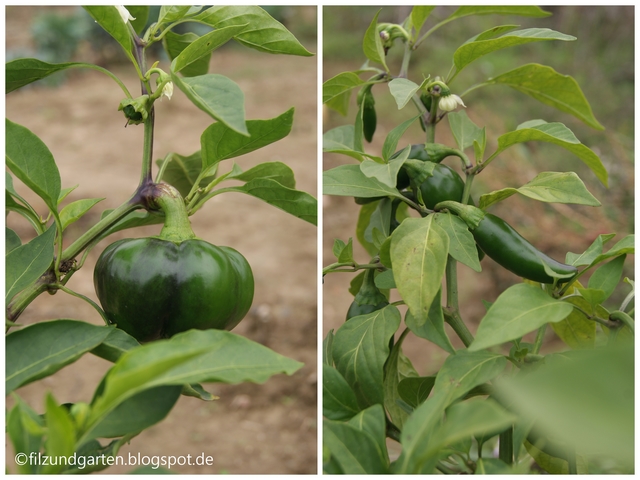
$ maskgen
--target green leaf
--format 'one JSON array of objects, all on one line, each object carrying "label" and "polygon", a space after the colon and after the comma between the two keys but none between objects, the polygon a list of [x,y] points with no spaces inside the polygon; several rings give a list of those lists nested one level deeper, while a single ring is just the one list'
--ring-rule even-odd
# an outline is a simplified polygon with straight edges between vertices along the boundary
[{"label": "green leaf", "polygon": [[75,186],[69,188],[61,189],[57,202],[59,206],[60,204],[70,193],[76,189],[79,185],[75,185]]},{"label": "green leaf", "polygon": [[49,229],[29,242],[14,249],[6,256],[5,287],[5,301],[9,302],[13,296],[37,280],[50,267],[54,257],[54,241],[56,230],[55,226],[52,225]]},{"label": "green leaf", "polygon": [[433,10],[434,10],[435,6],[417,6],[417,5],[412,8],[410,16],[412,24],[415,29],[417,35],[418,35],[425,21]]},{"label": "green leaf", "polygon": [[226,27],[217,29],[193,41],[174,58],[171,64],[173,70],[176,74],[200,59],[204,57],[209,59],[212,52],[246,29],[247,25],[233,25]]},{"label": "green leaf", "polygon": [[7,94],[24,86],[47,77],[52,74],[62,70],[76,66],[80,66],[84,64],[74,62],[55,64],[48,63],[34,58],[21,58],[7,62],[5,66],[6,82],[5,92]]},{"label": "green leaf", "polygon": [[383,196],[391,196],[399,199],[401,196],[397,189],[388,186],[373,178],[366,177],[362,172],[359,165],[342,165],[323,172],[323,194],[328,195],[351,196],[355,197],[372,198]]},{"label": "green leaf", "polygon": [[181,388],[181,394],[187,396],[193,397],[205,401],[212,401],[220,398],[205,390],[200,384],[191,384],[189,385],[183,385]]},{"label": "green leaf", "polygon": [[464,44],[455,51],[453,58],[455,66],[458,72],[477,59],[483,56],[498,50],[528,43],[552,40],[571,41],[577,40],[572,35],[567,35],[545,28],[529,28],[508,33],[497,38],[478,40]]},{"label": "green leaf", "polygon": [[182,78],[174,73],[172,68],[171,76],[172,80],[197,107],[232,130],[242,135],[249,136],[245,120],[244,94],[238,85],[230,79],[222,75],[216,74],[209,74],[186,78]]},{"label": "green leaf", "polygon": [[5,384],[6,394],[22,386],[53,374],[67,365],[76,361],[84,354],[101,344],[114,328],[103,326],[97,326],[74,320],[57,320],[37,323],[15,331],[6,336],[6,353],[7,357]]},{"label": "green leaf", "polygon": [[256,178],[241,186],[224,188],[225,191],[232,191],[244,193],[253,196],[294,216],[317,226],[317,201],[314,197],[307,193],[286,187],[271,178]]},{"label": "green leaf", "polygon": [[6,163],[12,173],[39,196],[43,199],[45,203],[53,212],[57,212],[57,202],[61,187],[60,175],[53,156],[45,144],[34,134],[26,128],[6,119]]},{"label": "green leaf", "polygon": [[159,422],[165,418],[176,403],[181,393],[182,387],[175,385],[156,387],[144,390],[125,400],[83,434],[83,438],[112,438],[140,432]]},{"label": "green leaf", "polygon": [[361,431],[368,433],[376,443],[381,458],[382,458],[386,468],[389,466],[388,455],[386,444],[386,418],[384,408],[379,403],[361,411],[347,422],[350,425],[355,427]]},{"label": "green leaf", "polygon": [[[562,341],[572,349],[591,348],[595,347],[596,331],[596,322],[587,318],[580,310],[574,309],[566,318],[559,322],[550,324],[554,331]],[[563,300],[579,307],[586,312],[591,312],[591,305],[584,298],[578,297],[572,297]],[[602,314],[602,306],[597,313]],[[605,310],[605,318],[608,317]]]},{"label": "green leaf", "polygon": [[574,116],[593,128],[600,130],[605,129],[594,117],[590,106],[578,84],[571,76],[560,74],[550,67],[537,64],[527,64],[488,80],[484,85],[500,84],[509,86],[545,104]]},{"label": "green leaf", "polygon": [[393,233],[391,243],[391,258],[394,269],[394,278],[399,292],[414,317],[418,327],[424,325],[428,318],[431,305],[440,289],[445,270],[449,246],[449,239],[445,231],[433,221],[433,215],[421,219],[413,218],[406,219]]},{"label": "green leaf", "polygon": [[[67,411],[63,406],[57,404],[51,393],[47,393],[45,400],[45,420],[47,427],[47,437],[45,443],[45,450],[48,456],[52,458],[69,457],[74,453],[76,440],[74,423],[71,417]],[[42,473],[57,473],[63,470],[66,466],[65,462],[61,461],[56,463],[52,462],[42,467]]]},{"label": "green leaf", "polygon": [[323,365],[333,366],[333,361],[332,348],[334,336],[333,329],[331,329],[327,334],[323,342]]},{"label": "green leaf", "polygon": [[[184,50],[192,43],[202,37],[190,32],[183,34],[178,34],[171,31],[167,31],[164,36],[163,41],[163,45],[171,62]],[[183,67],[180,72],[183,76],[190,77],[208,74],[211,56],[210,52],[198,58],[188,65]]]},{"label": "green leaf", "polygon": [[606,301],[614,291],[621,279],[623,271],[626,255],[620,255],[613,260],[599,267],[591,276],[588,283],[588,288],[593,289],[599,289],[605,292],[605,298],[601,301]]},{"label": "green leaf", "polygon": [[376,251],[380,250],[380,246],[376,240],[376,234],[380,238],[386,239],[389,235],[390,222],[392,209],[391,200],[387,198],[384,198],[377,202],[372,203],[377,206],[370,216],[369,222],[364,231],[363,235],[366,242],[374,246]]},{"label": "green leaf", "polygon": [[259,149],[275,142],[287,136],[291,130],[293,121],[294,107],[279,116],[268,120],[251,120],[246,122],[248,135],[237,133],[234,128],[220,123],[215,123],[209,126],[202,134],[200,139],[204,166],[207,167],[226,159],[237,157]]},{"label": "green leaf", "polygon": [[625,237],[621,240],[616,243],[611,249],[604,253],[598,256],[592,261],[591,265],[594,265],[602,261],[616,256],[630,254],[634,254],[635,250],[634,236],[633,234]]},{"label": "green leaf", "polygon": [[132,61],[137,63],[132,53],[133,44],[130,32],[127,25],[123,20],[115,6],[82,6],[96,22],[121,45],[127,55]]},{"label": "green leaf", "polygon": [[[351,94],[352,89],[368,84],[369,83],[360,79],[356,72],[347,71],[349,72],[343,72],[331,78],[323,83],[323,105],[343,96],[346,95],[347,104]],[[347,111],[341,112],[346,115]]]},{"label": "green leaf", "polygon": [[162,5],[159,12],[157,22],[158,24],[169,23],[174,22],[183,18],[190,10],[191,6],[184,6]]},{"label": "green leaf", "polygon": [[5,243],[6,243],[5,247],[6,251],[5,254],[7,254],[13,250],[21,246],[22,245],[21,240],[17,233],[13,230],[5,226]]},{"label": "green leaf", "polygon": [[390,158],[396,150],[399,141],[406,131],[420,116],[419,115],[404,122],[400,125],[394,128],[387,136],[383,145],[382,152],[385,162],[388,162]]},{"label": "green leaf", "polygon": [[633,473],[635,456],[634,447],[634,352],[633,345],[618,344],[613,347],[578,350],[546,356],[545,362],[525,376],[517,375],[504,380],[496,385],[500,401],[508,403],[515,413],[527,421],[536,422],[536,430],[545,437],[551,438],[560,444],[570,445],[573,451],[608,459],[616,465],[616,470],[621,473]]},{"label": "green leaf", "polygon": [[426,377],[410,377],[402,379],[398,385],[398,392],[402,400],[415,409],[427,399],[434,386],[436,376],[428,376]]},{"label": "green leaf", "polygon": [[71,224],[77,221],[91,209],[95,205],[105,198],[99,198],[97,199],[83,199],[75,201],[65,206],[60,212],[60,219],[62,223],[62,229],[64,230]]},{"label": "green leaf", "polygon": [[439,290],[430,307],[425,324],[419,324],[408,309],[405,318],[405,325],[417,336],[426,339],[451,354],[455,354],[456,351],[451,343],[444,327],[444,316],[441,301],[441,290]]},{"label": "green leaf", "polygon": [[514,15],[528,17],[535,17],[539,18],[551,16],[552,13],[544,11],[539,7],[535,6],[461,6],[447,19],[449,20],[470,15],[486,15],[490,14],[507,15]]},{"label": "green leaf", "polygon": [[550,123],[543,122],[535,124],[523,124],[515,131],[510,132],[503,135],[498,138],[498,150],[492,154],[490,158],[494,157],[514,144],[532,141],[540,141],[552,143],[560,146],[573,153],[581,159],[594,173],[601,182],[606,186],[608,185],[608,174],[599,157],[591,150],[579,142],[573,133],[564,125],[558,122]]},{"label": "green leaf", "polygon": [[424,79],[422,83],[419,85],[405,78],[394,78],[388,85],[391,94],[396,101],[399,110],[405,107],[407,104],[420,89],[428,82],[428,78]]},{"label": "green leaf", "polygon": [[339,263],[354,262],[353,251],[352,238],[349,238],[348,242],[345,244],[342,240],[338,239],[334,240],[333,252],[336,258]]},{"label": "green leaf", "polygon": [[[372,218],[378,210],[380,202],[378,200],[361,206],[356,227],[356,236],[358,240],[370,256],[375,256],[378,252],[378,248],[373,243],[373,239],[369,234],[372,230],[374,222],[372,222]],[[376,215],[377,218],[380,218],[380,215]],[[370,231],[370,226],[372,227]]]},{"label": "green leaf", "polygon": [[355,394],[343,376],[335,368],[323,363],[323,394],[322,398],[323,416],[331,420],[347,420],[351,418],[359,412],[359,410]]},{"label": "green leaf", "polygon": [[568,251],[567,256],[566,263],[576,266],[590,265],[596,258],[602,254],[604,244],[613,238],[616,234],[600,234],[594,241],[582,254],[575,254]]},{"label": "green leaf", "polygon": [[383,474],[388,472],[387,460],[381,453],[374,438],[368,433],[349,424],[328,420],[323,420],[323,444],[330,451],[331,459],[336,461],[345,474]]},{"label": "green leaf", "polygon": [[[176,188],[184,198],[189,194],[202,171],[202,160],[201,151],[198,151],[188,156],[183,156],[176,153],[171,153],[168,159],[158,159],[156,162],[160,168],[166,160],[168,163],[163,173],[162,180]],[[215,175],[208,175],[199,181],[198,186],[202,188],[206,187],[215,177]],[[213,125],[221,125],[217,123]]]},{"label": "green leaf", "polygon": [[123,354],[132,349],[140,346],[139,342],[133,337],[120,329],[116,328],[110,331],[105,339],[98,345],[89,352],[114,364]]},{"label": "green leaf", "polygon": [[[13,394],[12,396],[15,401],[14,405],[8,413],[6,419],[6,429],[16,454],[21,453],[28,455],[32,453],[40,452],[45,431],[43,418],[34,411],[17,395]],[[38,466],[28,462],[23,465],[17,465],[18,473],[25,474],[32,474],[37,473]]]},{"label": "green leaf", "polygon": [[399,383],[406,378],[417,377],[418,374],[408,358],[402,352],[402,344],[406,335],[402,335],[394,345],[386,362],[384,368],[384,406],[390,418],[392,423],[402,430],[404,423],[408,417],[408,413],[398,406],[397,402],[401,399],[398,388]]},{"label": "green leaf", "polygon": [[137,34],[141,36],[142,33],[147,23],[150,8],[146,5],[133,6],[129,5],[125,6],[131,15],[135,20],[130,21],[130,22]]},{"label": "green leaf", "polygon": [[531,181],[519,188],[507,188],[489,193],[481,196],[479,202],[480,208],[486,209],[493,204],[503,200],[516,193],[519,193],[525,196],[539,201],[551,203],[578,204],[592,206],[600,206],[601,204],[587,189],[582,181],[575,172],[567,172],[563,173],[555,172],[542,172]]},{"label": "green leaf", "polygon": [[400,324],[400,315],[396,307],[388,306],[380,310],[353,318],[344,324],[336,331],[332,348],[334,361],[337,369],[354,391],[359,405],[365,407],[378,403],[383,403],[383,366],[389,354],[389,339],[394,335]]},{"label": "green leaf", "polygon": [[363,40],[363,50],[366,57],[372,62],[379,63],[384,67],[385,71],[389,72],[389,69],[386,64],[385,59],[385,54],[377,27],[380,10],[379,9],[366,31]]},{"label": "green leaf", "polygon": [[360,168],[363,174],[369,178],[374,178],[391,188],[395,188],[397,181],[397,176],[403,164],[406,160],[410,152],[410,147],[406,147],[405,152],[396,158],[392,159],[387,163],[378,163],[370,159],[366,159],[360,164]]},{"label": "green leaf", "polygon": [[449,237],[449,254],[456,260],[477,272],[482,271],[478,255],[476,244],[472,234],[469,231],[467,224],[456,215],[439,213],[435,215],[435,222],[446,232]]},{"label": "green leaf", "polygon": [[593,309],[598,305],[604,302],[606,298],[606,294],[604,290],[592,288],[578,288],[578,291],[583,298],[590,304]]},{"label": "green leaf", "polygon": [[519,338],[547,323],[559,322],[568,316],[574,308],[570,305],[552,298],[538,287],[524,283],[511,286],[501,294],[480,322],[475,339],[469,347],[469,351],[476,351]]},{"label": "green leaf", "polygon": [[266,178],[271,179],[288,188],[295,188],[295,179],[293,170],[287,165],[281,162],[266,162],[257,165],[244,172],[232,175],[226,178],[231,179],[239,180],[247,182],[259,178]]},{"label": "green leaf", "polygon": [[485,128],[480,128],[470,120],[467,114],[463,109],[457,112],[451,112],[446,115],[449,122],[450,128],[459,149],[463,151],[467,148],[472,146],[476,140],[484,144],[487,140],[483,140],[485,137]]},{"label": "green leaf", "polygon": [[465,42],[465,45],[473,42],[478,41],[486,40],[494,38],[509,31],[515,30],[520,25],[503,25],[501,26],[496,26],[479,34],[472,37]]},{"label": "green leaf", "polygon": [[213,6],[198,14],[194,19],[218,29],[234,25],[250,25],[247,29],[235,37],[236,41],[245,46],[265,53],[297,55],[302,56],[314,56],[308,50],[304,48],[291,32],[279,22],[272,17],[263,9],[257,6]]},{"label": "green leaf", "polygon": [[485,351],[473,352],[466,350],[458,350],[455,355],[449,356],[437,374],[433,390],[434,395],[441,391],[447,391],[451,402],[465,395],[474,388],[492,380],[504,371],[508,361],[505,356]]}]

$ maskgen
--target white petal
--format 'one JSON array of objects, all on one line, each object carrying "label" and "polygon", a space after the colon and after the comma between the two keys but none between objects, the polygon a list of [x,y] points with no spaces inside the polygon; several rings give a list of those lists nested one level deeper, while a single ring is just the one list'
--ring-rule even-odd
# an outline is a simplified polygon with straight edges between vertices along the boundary
[{"label": "white petal", "polygon": [[129,21],[135,20],[135,19],[125,7],[121,5],[117,5],[114,7],[116,7],[124,23],[126,23]]},{"label": "white petal", "polygon": [[169,82],[165,84],[162,91],[162,95],[167,97],[170,100],[172,96],[173,92],[173,83],[171,82]]}]

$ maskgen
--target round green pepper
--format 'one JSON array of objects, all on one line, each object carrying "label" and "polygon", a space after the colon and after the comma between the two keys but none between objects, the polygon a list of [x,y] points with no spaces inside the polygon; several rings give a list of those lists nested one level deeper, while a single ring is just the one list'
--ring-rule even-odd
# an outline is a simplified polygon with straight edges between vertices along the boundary
[{"label": "round green pepper", "polygon": [[380,310],[390,304],[386,300],[376,305],[370,305],[366,304],[362,305],[358,304],[354,299],[347,312],[346,317],[346,321],[354,317],[374,312],[375,311]]},{"label": "round green pepper", "polygon": [[[504,268],[521,277],[537,282],[549,284],[554,283],[554,278],[546,273],[543,262],[553,271],[562,275],[574,275],[578,272],[576,267],[560,263],[539,251],[525,239],[512,227],[502,219],[494,215],[486,213],[472,233],[478,246],[491,258]],[[567,282],[570,277],[557,280],[561,283]]]},{"label": "round green pepper", "polygon": [[94,272],[94,284],[97,295],[108,319],[118,327],[142,342],[169,337],[190,329],[221,329],[232,330],[250,310],[254,292],[254,281],[251,269],[245,258],[237,251],[229,247],[219,247],[197,238],[191,229],[183,201],[172,186],[171,195],[178,195],[172,200],[163,197],[158,203],[165,206],[165,226],[158,237],[119,240],[107,247],[98,259]]},{"label": "round green pepper", "polygon": [[367,269],[364,274],[363,282],[347,312],[346,321],[356,316],[371,313],[385,307],[390,304],[384,294],[376,287],[374,279],[375,273],[374,269]]},{"label": "round green pepper", "polygon": [[422,196],[425,206],[429,209],[433,209],[435,205],[443,201],[451,200],[460,202],[462,198],[465,186],[464,182],[458,173],[449,166],[441,164],[436,164],[433,171],[433,175],[427,178],[420,186]]}]

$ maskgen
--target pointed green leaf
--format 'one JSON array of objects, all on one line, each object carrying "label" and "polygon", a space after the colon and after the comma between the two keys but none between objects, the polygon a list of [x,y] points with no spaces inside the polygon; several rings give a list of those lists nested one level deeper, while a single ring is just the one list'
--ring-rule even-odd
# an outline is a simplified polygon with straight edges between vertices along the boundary
[{"label": "pointed green leaf", "polygon": [[404,122],[398,126],[393,129],[387,136],[383,145],[382,153],[384,161],[388,162],[390,158],[396,150],[399,141],[406,131],[420,116],[419,115]]},{"label": "pointed green leaf", "polygon": [[82,6],[96,22],[121,45],[128,57],[135,62],[132,52],[133,44],[131,34],[128,26],[123,20],[120,14],[115,6]]},{"label": "pointed green leaf", "polygon": [[123,354],[132,349],[141,345],[136,339],[120,329],[116,328],[111,330],[105,339],[97,346],[89,352],[114,364]]},{"label": "pointed green leaf", "polygon": [[172,71],[171,76],[173,81],[197,107],[232,130],[242,135],[249,136],[245,120],[244,94],[238,85],[230,79],[222,75],[216,74],[209,74],[185,78],[179,76]]},{"label": "pointed green leaf", "polygon": [[219,29],[229,26],[249,24],[248,28],[235,37],[236,41],[245,46],[265,53],[297,55],[302,56],[312,56],[313,54],[303,47],[291,32],[283,25],[272,17],[263,9],[257,6],[238,6],[212,6],[199,14],[193,19]]},{"label": "pointed green leaf", "polygon": [[435,214],[435,221],[446,232],[449,237],[449,254],[456,260],[477,272],[482,270],[478,256],[476,244],[472,234],[470,233],[467,225],[460,217],[450,214],[441,214]]},{"label": "pointed green leaf", "polygon": [[372,256],[377,254],[378,250],[373,243],[373,239],[369,234],[369,228],[372,224],[372,218],[374,214],[378,209],[380,202],[375,201],[361,206],[356,227],[356,237],[365,250]]},{"label": "pointed green leaf", "polygon": [[317,226],[317,200],[308,193],[283,186],[275,180],[268,178],[254,178],[242,186],[234,187],[228,187],[223,190],[244,193],[260,199],[271,205],[312,224]]},{"label": "pointed green leaf", "polygon": [[401,430],[409,414],[399,407],[397,402],[401,399],[398,388],[399,383],[405,379],[413,377],[417,377],[417,373],[411,362],[402,352],[402,345],[405,335],[402,335],[394,345],[385,364],[384,387],[384,406],[393,424]]},{"label": "pointed green leaf", "polygon": [[528,17],[547,17],[553,14],[549,12],[543,11],[540,7],[534,6],[461,6],[447,19],[449,20],[471,15],[487,15],[491,14],[506,15],[514,15]]},{"label": "pointed green leaf", "polygon": [[359,410],[355,394],[342,375],[336,369],[323,363],[323,395],[322,400],[323,412],[323,416],[331,420],[347,420],[351,418],[359,412]]},{"label": "pointed green leaf", "polygon": [[5,301],[8,302],[16,294],[37,280],[51,266],[54,256],[54,241],[56,229],[53,224],[49,229],[29,242],[13,250],[6,256],[5,285]]},{"label": "pointed green leaf", "polygon": [[214,30],[193,41],[174,58],[171,65],[174,72],[178,73],[201,58],[208,55],[213,51],[223,45],[244,30],[248,26],[246,25],[234,25]]},{"label": "pointed green leaf", "polygon": [[396,158],[392,159],[387,163],[379,163],[369,159],[366,159],[360,164],[360,168],[363,174],[369,178],[374,178],[391,188],[395,188],[397,181],[397,176],[403,164],[406,160],[410,152],[410,147],[406,147],[406,152]]},{"label": "pointed green leaf", "polygon": [[[562,341],[572,349],[591,348],[595,347],[596,331],[596,322],[587,318],[579,309],[574,309],[566,318],[559,322],[550,324],[554,331]],[[584,298],[578,297],[573,297],[565,299],[565,301],[577,306],[586,312],[591,312],[591,305]],[[605,310],[605,317],[608,317]]]},{"label": "pointed green leaf", "polygon": [[347,422],[349,425],[353,426],[359,430],[368,433],[375,442],[378,448],[379,454],[387,468],[389,465],[387,447],[386,449],[386,417],[382,405],[377,404],[361,411]]},{"label": "pointed green leaf", "polygon": [[287,165],[281,162],[266,162],[257,165],[244,172],[231,175],[226,178],[248,182],[255,179],[262,178],[266,178],[271,179],[288,188],[295,188],[295,179],[293,170]]},{"label": "pointed green leaf", "polygon": [[600,234],[594,241],[582,254],[567,253],[567,263],[574,266],[581,266],[590,265],[596,258],[602,254],[604,244],[613,238],[616,234]]},{"label": "pointed green leaf", "polygon": [[389,71],[385,61],[385,54],[377,28],[378,24],[379,9],[366,31],[363,41],[363,50],[365,55],[370,61],[381,64],[388,73]]},{"label": "pointed green leaf", "polygon": [[343,94],[348,93],[349,95],[352,89],[365,85],[368,83],[362,80],[355,72],[348,71],[350,72],[342,72],[323,83],[323,103],[327,103]]},{"label": "pointed green leaf", "polygon": [[529,28],[515,31],[505,34],[497,38],[477,40],[463,45],[456,50],[453,57],[454,63],[458,72],[475,60],[494,51],[519,45],[534,42],[553,40],[573,41],[577,38],[570,35],[566,35],[546,28]]},{"label": "pointed green leaf", "polygon": [[591,263],[592,266],[603,261],[610,258],[621,255],[631,254],[635,254],[635,245],[634,241],[635,237],[633,234],[625,237],[619,241],[610,249],[606,252],[597,256]]},{"label": "pointed green leaf", "polygon": [[60,175],[53,156],[45,144],[34,134],[26,128],[6,119],[6,163],[13,174],[45,201],[47,205],[52,211],[57,212],[57,201],[60,193],[61,185]]},{"label": "pointed green leaf", "polygon": [[[180,34],[175,33],[170,30],[164,34],[163,45],[170,61],[173,61],[183,51],[190,45],[201,37],[191,32]],[[196,59],[188,65],[183,67],[179,72],[184,76],[189,77],[203,75],[208,73],[211,57],[211,52]]]},{"label": "pointed green leaf", "polygon": [[[52,458],[69,457],[74,454],[76,438],[74,422],[66,409],[62,406],[57,404],[51,393],[47,393],[45,400],[45,420],[47,428],[47,434],[45,444],[45,452]],[[41,473],[57,473],[66,468],[66,464],[63,460],[56,462],[51,462],[47,465],[43,465]]]},{"label": "pointed green leaf", "polygon": [[610,297],[619,283],[622,276],[626,255],[620,255],[609,262],[599,267],[591,276],[588,283],[588,288],[593,289],[599,289],[605,292],[605,296],[604,301]]},{"label": "pointed green leaf", "polygon": [[501,26],[496,26],[479,34],[472,37],[465,42],[464,45],[474,42],[479,41],[491,39],[510,31],[514,30],[520,26],[518,25],[503,25]]},{"label": "pointed green leaf", "polygon": [[201,149],[203,160],[203,165],[207,167],[226,159],[237,157],[256,150],[273,143],[287,136],[291,131],[294,113],[294,108],[292,108],[277,117],[265,120],[250,120],[246,122],[247,134],[240,133],[233,127],[220,123],[215,123],[209,126],[201,135]]},{"label": "pointed green leaf", "polygon": [[416,5],[412,8],[410,16],[412,24],[416,31],[416,35],[419,33],[424,23],[432,11],[434,10],[435,6]]},{"label": "pointed green leaf", "polygon": [[405,78],[394,78],[389,84],[389,91],[396,101],[399,110],[405,107],[407,104],[420,89],[427,83],[428,79],[423,80],[422,84],[419,85]]},{"label": "pointed green leaf", "polygon": [[420,219],[412,218],[406,219],[393,233],[391,243],[391,259],[394,266],[394,278],[399,292],[415,319],[418,326],[424,325],[429,315],[430,307],[441,287],[441,282],[444,275],[449,247],[449,239],[446,233],[433,220],[433,215]]},{"label": "pointed green leaf", "polygon": [[342,165],[323,172],[323,194],[328,195],[351,196],[355,197],[372,198],[383,196],[391,196],[399,199],[401,196],[397,189],[388,186],[373,178],[366,177],[362,172],[359,165]]},{"label": "pointed green leaf", "polygon": [[47,77],[52,74],[65,69],[76,66],[82,65],[74,62],[55,64],[48,63],[34,58],[21,58],[7,62],[5,67],[6,81],[6,86],[5,91],[7,94],[24,86]]},{"label": "pointed green leaf", "polygon": [[445,321],[441,301],[441,290],[439,290],[430,307],[425,323],[420,325],[408,309],[405,318],[405,324],[416,336],[423,338],[435,344],[450,354],[455,354],[456,351],[449,338],[444,327]]},{"label": "pointed green leaf", "polygon": [[333,360],[332,349],[334,334],[332,328],[327,334],[323,342],[323,351],[322,349],[323,357],[323,364],[330,366],[333,366]]},{"label": "pointed green leaf", "polygon": [[606,186],[608,185],[608,174],[599,157],[591,150],[580,142],[571,131],[564,125],[558,122],[550,123],[543,122],[535,124],[523,124],[517,130],[504,134],[498,138],[498,148],[496,152],[492,154],[490,158],[494,157],[509,147],[515,144],[531,141],[541,141],[555,144],[560,146],[571,152],[580,158],[594,173],[601,182]]},{"label": "pointed green leaf", "polygon": [[590,106],[578,84],[571,76],[560,74],[550,67],[537,64],[527,64],[488,80],[485,84],[503,84],[522,92],[545,104],[574,116],[593,128],[600,130],[605,129],[594,117]]},{"label": "pointed green leaf", "polygon": [[571,305],[553,298],[548,295],[538,287],[524,283],[511,286],[501,294],[480,322],[475,339],[469,347],[469,351],[476,351],[519,338],[547,323],[559,322],[568,316],[573,309]]},{"label": "pointed green leaf", "polygon": [[329,420],[323,420],[323,445],[329,450],[332,460],[336,461],[345,474],[383,474],[388,472],[386,465],[389,459],[383,458],[373,437],[368,433],[348,424]]},{"label": "pointed green leaf", "polygon": [[360,407],[365,407],[378,403],[383,403],[383,366],[389,354],[389,339],[394,335],[400,324],[400,315],[396,307],[388,306],[372,313],[355,317],[344,324],[336,331],[333,343],[333,358],[337,369],[354,391]]},{"label": "pointed green leaf", "polygon": [[135,20],[129,21],[138,35],[142,36],[143,31],[147,23],[148,18],[150,9],[148,5],[144,5],[134,6],[129,5],[125,6],[131,15]]},{"label": "pointed green leaf", "polygon": [[7,356],[6,371],[6,394],[19,387],[53,374],[65,366],[74,362],[84,354],[101,344],[109,335],[114,327],[97,326],[75,320],[57,320],[37,323],[12,332],[6,338],[6,352]]},{"label": "pointed green leaf", "polygon": [[105,198],[98,198],[96,199],[83,199],[75,201],[65,206],[60,212],[60,217],[63,230],[64,230],[71,224],[77,221],[91,209],[95,205]]},{"label": "pointed green leaf", "polygon": [[5,255],[22,245],[21,240],[17,233],[13,230],[5,226],[5,244],[6,242],[5,249]]},{"label": "pointed green leaf", "polygon": [[450,112],[447,116],[452,133],[460,150],[464,150],[469,147],[473,146],[475,140],[485,143],[483,140],[485,137],[485,130],[480,128],[470,120],[467,114],[463,109],[457,112]]},{"label": "pointed green leaf", "polygon": [[[163,173],[162,180],[175,187],[184,198],[188,195],[192,189],[202,170],[202,161],[201,152],[200,150],[188,156],[184,156],[173,152],[167,159],[158,159],[156,162],[160,168],[166,160],[168,163]],[[208,175],[200,180],[198,186],[204,188],[214,179],[214,175]]]},{"label": "pointed green leaf", "polygon": [[401,380],[398,386],[398,392],[402,400],[415,409],[426,400],[433,388],[436,377],[434,376],[429,376],[427,377],[409,377]]}]

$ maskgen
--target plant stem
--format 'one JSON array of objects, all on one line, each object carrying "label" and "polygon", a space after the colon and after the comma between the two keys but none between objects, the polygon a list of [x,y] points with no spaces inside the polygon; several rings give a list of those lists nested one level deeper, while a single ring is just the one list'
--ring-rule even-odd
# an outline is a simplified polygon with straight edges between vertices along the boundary
[{"label": "plant stem", "polygon": [[154,124],[154,107],[152,107],[147,118],[144,122],[144,135],[143,152],[140,185],[152,183],[152,166],[153,146]]},{"label": "plant stem", "polygon": [[534,344],[532,353],[534,354],[538,354],[542,345],[547,326],[547,324],[544,324],[543,326],[539,328],[536,337]]},{"label": "plant stem", "polygon": [[473,174],[467,173],[466,175],[465,184],[463,192],[463,195],[460,203],[464,204],[462,205],[467,205],[470,197],[470,193],[472,184],[475,177],[475,175]]},{"label": "plant stem", "polygon": [[407,78],[408,74],[409,65],[412,52],[412,50],[409,40],[405,41],[405,46],[402,64],[400,72],[398,76],[401,78]]},{"label": "plant stem", "polygon": [[132,97],[125,84],[114,74],[108,70],[104,68],[97,65],[86,63],[79,63],[74,65],[70,66],[70,68],[88,68],[96,70],[103,73],[108,76],[112,78],[120,87],[128,99]]},{"label": "plant stem", "polygon": [[450,256],[448,256],[446,270],[447,307],[444,311],[446,321],[453,329],[462,341],[467,348],[474,340],[472,335],[461,318],[459,313],[458,298],[457,269],[457,262]]},{"label": "plant stem", "polygon": [[179,243],[185,240],[192,239],[196,237],[191,227],[184,201],[178,190],[167,183],[154,184],[153,193],[150,199],[150,204],[161,209],[165,215],[164,225],[158,237],[168,241]]},{"label": "plant stem", "polygon": [[71,295],[81,299],[85,301],[91,305],[100,315],[104,321],[107,326],[111,325],[105,313],[94,301],[87,297],[77,292],[76,292],[61,284],[58,284],[57,288]]},{"label": "plant stem", "polygon": [[437,109],[439,101],[439,97],[432,97],[431,107],[430,110],[428,123],[427,121],[425,125],[426,135],[426,143],[435,143],[435,128],[437,121]]}]

